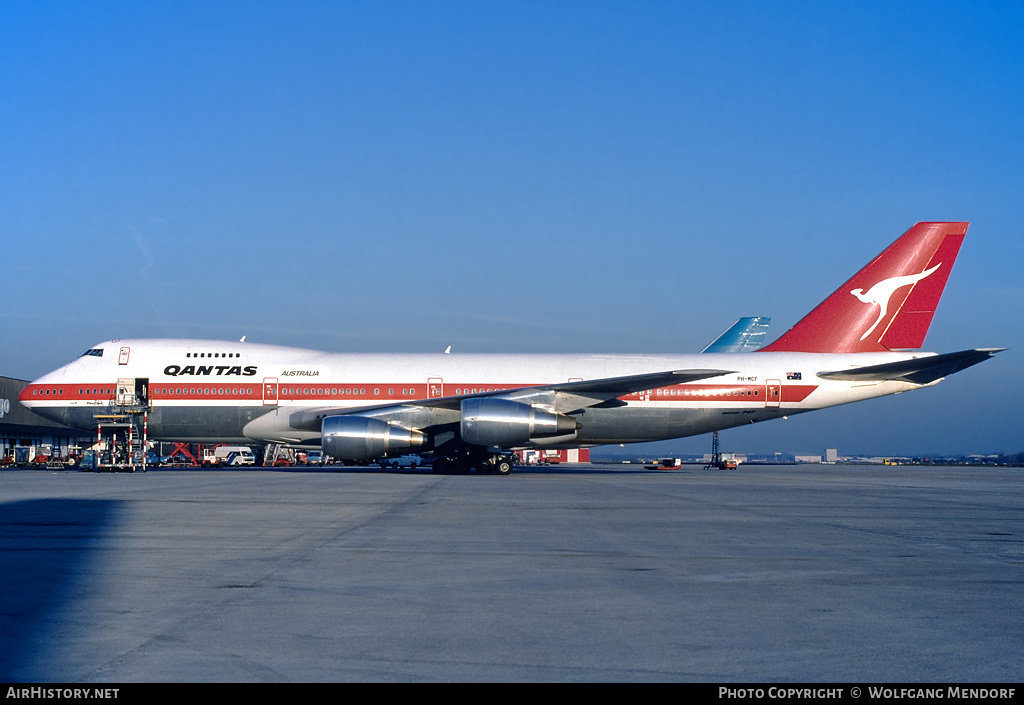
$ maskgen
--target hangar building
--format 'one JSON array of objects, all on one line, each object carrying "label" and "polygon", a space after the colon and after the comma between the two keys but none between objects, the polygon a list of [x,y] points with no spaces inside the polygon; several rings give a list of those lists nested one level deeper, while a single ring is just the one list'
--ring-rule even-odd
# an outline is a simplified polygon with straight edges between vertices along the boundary
[{"label": "hangar building", "polygon": [[50,446],[56,455],[66,457],[69,446],[80,445],[89,445],[95,442],[95,437],[80,430],[58,424],[36,414],[19,403],[18,399],[19,395],[29,382],[7,377],[0,377],[0,459],[12,455],[14,447],[31,447]]}]

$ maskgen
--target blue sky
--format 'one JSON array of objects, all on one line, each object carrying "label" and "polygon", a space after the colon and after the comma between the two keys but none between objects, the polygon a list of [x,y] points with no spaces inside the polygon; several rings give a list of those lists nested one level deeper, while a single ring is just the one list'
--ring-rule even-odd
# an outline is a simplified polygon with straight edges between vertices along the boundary
[{"label": "blue sky", "polygon": [[[11,2],[0,5],[0,227],[4,256],[0,374],[33,379],[104,339],[151,336],[234,338],[339,351],[577,351],[696,352],[741,315],[769,315],[777,336],[917,220],[968,220],[973,222],[925,347],[942,352],[987,345],[1012,349],[931,389],[722,434],[724,445],[754,452],[1015,452],[1024,448],[1016,402],[1024,391],[1020,363],[1024,202],[1024,9],[1020,2],[330,2]],[[704,451],[710,442],[704,438],[674,444],[681,451]]]}]

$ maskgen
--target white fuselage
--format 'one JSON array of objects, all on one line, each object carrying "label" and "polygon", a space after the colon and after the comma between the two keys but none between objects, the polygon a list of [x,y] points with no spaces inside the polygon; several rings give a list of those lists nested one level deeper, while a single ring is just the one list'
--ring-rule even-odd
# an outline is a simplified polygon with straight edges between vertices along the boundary
[{"label": "white fuselage", "polygon": [[293,412],[316,409],[362,409],[574,381],[611,378],[680,369],[716,369],[729,373],[689,383],[622,394],[617,404],[581,410],[576,417],[580,427],[570,442],[553,438],[548,443],[578,446],[649,441],[687,436],[919,388],[917,384],[899,381],[855,382],[819,379],[815,373],[922,357],[931,353],[757,353],[678,355],[580,354],[341,354],[258,344],[202,340],[142,339],[104,342],[69,364],[32,382],[21,396],[24,405],[53,420],[87,430],[95,429],[95,417],[113,408],[119,379],[147,379],[150,407],[148,430],[150,439],[201,442],[285,441],[318,444],[319,430],[283,430]]}]

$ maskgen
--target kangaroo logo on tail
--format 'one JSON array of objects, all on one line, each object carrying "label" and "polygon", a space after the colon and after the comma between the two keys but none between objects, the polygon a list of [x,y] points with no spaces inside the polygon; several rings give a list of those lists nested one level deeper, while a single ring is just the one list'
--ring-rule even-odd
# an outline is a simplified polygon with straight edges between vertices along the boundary
[{"label": "kangaroo logo on tail", "polygon": [[771,352],[859,353],[917,349],[921,347],[968,227],[967,222],[922,222],[916,224],[843,284],[777,340],[759,350]]},{"label": "kangaroo logo on tail", "polygon": [[933,267],[924,271],[919,274],[894,277],[880,281],[865,292],[860,288],[853,289],[849,292],[864,303],[878,305],[880,314],[874,324],[861,336],[860,340],[864,341],[886,316],[889,301],[896,290],[902,287],[915,284],[935,272],[941,266],[940,262]]}]

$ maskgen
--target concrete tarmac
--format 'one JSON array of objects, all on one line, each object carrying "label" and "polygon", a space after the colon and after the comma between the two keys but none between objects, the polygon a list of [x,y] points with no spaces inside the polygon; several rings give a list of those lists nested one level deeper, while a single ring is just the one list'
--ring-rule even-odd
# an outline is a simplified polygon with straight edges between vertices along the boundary
[{"label": "concrete tarmac", "polygon": [[510,476],[443,476],[358,469],[217,471],[157,470],[132,475],[13,470],[0,473],[0,680],[67,682],[544,681],[1015,682],[1024,671],[1024,471],[1017,469],[821,466],[745,466],[732,470],[645,471],[634,465],[520,468]]}]

